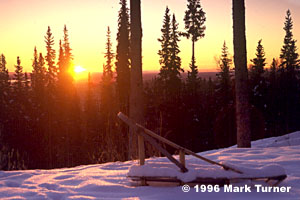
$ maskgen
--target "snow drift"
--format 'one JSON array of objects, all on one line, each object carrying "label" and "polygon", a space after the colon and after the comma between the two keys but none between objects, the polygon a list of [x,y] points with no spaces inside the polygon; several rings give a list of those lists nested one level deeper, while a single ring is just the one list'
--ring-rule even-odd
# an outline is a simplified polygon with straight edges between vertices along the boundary
[{"label": "snow drift", "polygon": [[[127,177],[128,173],[147,173],[149,166],[156,166],[160,169],[158,173],[164,173],[167,175],[173,173],[178,173],[178,169],[165,158],[153,158],[146,160],[146,166],[138,167],[136,161],[120,162],[83,166],[72,168],[45,170],[9,171],[8,172],[0,171],[0,199],[98,199],[162,199],[166,200],[183,199],[299,199],[300,195],[300,132],[296,132],[284,136],[264,139],[252,142],[253,149],[238,149],[234,147],[204,152],[200,153],[200,155],[219,162],[225,162],[249,173],[281,173],[284,169],[288,176],[279,186],[291,186],[291,191],[287,193],[261,193],[257,192],[245,193],[234,193],[214,192],[196,193],[193,189],[188,193],[183,193],[181,187],[134,187]],[[186,156],[186,163],[191,169],[188,175],[179,178],[188,180],[202,173],[207,175],[218,176],[218,167],[206,163],[190,156]],[[197,162],[206,167],[198,171],[197,168]],[[232,176],[233,172],[226,171],[227,175]],[[225,173],[223,169],[221,173]]]}]

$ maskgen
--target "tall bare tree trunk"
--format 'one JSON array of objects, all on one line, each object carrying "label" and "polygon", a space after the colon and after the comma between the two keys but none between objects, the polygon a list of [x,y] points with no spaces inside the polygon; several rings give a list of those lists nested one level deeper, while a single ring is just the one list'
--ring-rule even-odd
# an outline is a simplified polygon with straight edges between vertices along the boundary
[{"label": "tall bare tree trunk", "polygon": [[[141,4],[140,0],[130,0],[130,4],[131,38],[130,42],[131,42],[130,46],[131,54],[130,52],[131,62],[131,79],[130,98],[129,113],[130,117],[140,124],[144,124],[144,113],[143,90],[142,66],[142,37],[141,14]],[[132,128],[130,129],[129,144],[129,152],[128,159],[135,158],[137,157],[137,136]]]},{"label": "tall bare tree trunk", "polygon": [[246,43],[245,26],[245,4],[244,0],[233,0],[233,32],[234,54],[235,76],[236,102],[236,114],[237,136],[237,143],[238,147],[251,147],[251,140],[250,117],[250,109],[248,89],[248,82],[247,59]]}]

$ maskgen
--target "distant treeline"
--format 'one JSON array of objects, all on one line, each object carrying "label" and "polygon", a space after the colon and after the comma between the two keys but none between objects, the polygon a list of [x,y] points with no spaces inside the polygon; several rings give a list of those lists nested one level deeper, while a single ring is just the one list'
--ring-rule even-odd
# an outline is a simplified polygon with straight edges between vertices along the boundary
[{"label": "distant treeline", "polygon": [[[64,37],[59,43],[58,52],[54,48],[54,39],[49,26],[45,36],[47,54],[44,56],[34,48],[32,70],[30,74],[24,73],[20,57],[17,58],[13,79],[9,75],[4,54],[0,58],[0,170],[7,170],[42,168],[43,169],[74,166],[84,164],[100,163],[114,161],[124,161],[128,159],[129,144],[128,127],[115,117],[119,111],[129,116],[129,100],[130,92],[130,33],[129,12],[125,0],[121,0],[118,21],[117,43],[116,52],[112,51],[111,33],[108,26],[105,59],[101,80],[96,82],[89,77],[83,101],[81,105],[73,79],[69,71],[73,64],[73,57],[67,27],[64,27]],[[180,50],[178,44],[181,36],[191,38],[193,43],[204,36],[204,29],[205,14],[200,8],[199,15],[202,21],[199,25],[201,29],[197,36],[189,35],[188,29],[185,33],[179,31],[175,15],[167,8],[163,18],[162,35],[158,40],[162,47],[158,52],[160,59],[161,70],[156,76],[144,81],[145,119],[145,126],[156,133],[196,152],[229,146],[236,144],[235,103],[235,84],[234,69],[225,41],[221,49],[218,62],[219,70],[215,78],[206,78],[200,75],[196,62],[194,49],[189,71],[185,73],[181,65]],[[293,25],[290,12],[288,10],[284,26],[285,36],[279,59],[275,59],[267,65],[262,40],[258,41],[256,53],[251,60],[249,67],[249,87],[251,107],[251,118],[252,140],[273,136],[277,136],[300,129],[299,117],[300,113],[300,102],[299,57],[297,52],[296,41],[293,37],[292,31]],[[147,156],[161,155],[149,145],[146,145]],[[189,18],[185,16],[185,21],[188,25]],[[167,149],[174,153],[174,149]]]}]

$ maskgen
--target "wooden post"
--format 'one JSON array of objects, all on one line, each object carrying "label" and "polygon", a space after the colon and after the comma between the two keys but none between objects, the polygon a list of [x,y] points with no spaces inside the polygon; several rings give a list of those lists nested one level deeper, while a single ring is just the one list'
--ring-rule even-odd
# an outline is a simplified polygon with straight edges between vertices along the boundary
[{"label": "wooden post", "polygon": [[179,152],[179,159],[181,164],[185,167],[185,153],[184,149],[180,149]]},{"label": "wooden post", "polygon": [[140,165],[144,165],[145,163],[145,151],[144,140],[143,135],[142,137],[139,133],[138,138],[138,149],[139,159],[139,163]]}]

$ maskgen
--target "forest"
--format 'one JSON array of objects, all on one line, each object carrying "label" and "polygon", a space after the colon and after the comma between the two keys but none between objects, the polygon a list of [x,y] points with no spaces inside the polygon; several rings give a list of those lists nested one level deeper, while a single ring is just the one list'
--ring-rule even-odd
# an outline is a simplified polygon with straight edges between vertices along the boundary
[{"label": "forest", "polygon": [[[39,169],[48,169],[117,161],[124,161],[137,157],[136,142],[130,135],[128,126],[117,118],[118,111],[130,116],[130,95],[135,92],[131,87],[131,78],[135,73],[131,66],[135,64],[131,57],[134,56],[131,50],[131,40],[134,36],[131,29],[130,14],[126,0],[120,0],[120,9],[118,15],[118,27],[116,52],[113,52],[110,27],[107,27],[107,41],[105,45],[105,63],[98,67],[103,69],[100,83],[93,81],[90,73],[83,101],[81,103],[71,72],[74,58],[69,40],[71,36],[65,24],[63,31],[64,37],[58,42],[59,48],[55,50],[55,41],[49,25],[44,36],[46,54],[44,55],[33,46],[32,73],[24,73],[21,58],[17,56],[13,77],[8,70],[5,55],[0,55],[0,170]],[[154,79],[141,82],[143,105],[138,111],[137,115],[143,115],[145,127],[170,140],[195,152],[231,146],[237,144],[236,129],[235,69],[233,63],[233,58],[229,52],[225,40],[220,49],[220,55],[217,62],[219,70],[215,79],[200,77],[196,61],[197,53],[194,47],[196,42],[205,36],[206,14],[199,1],[188,0],[188,4],[183,21],[185,29],[179,31],[177,19],[167,6],[162,14],[161,37],[156,42],[160,43],[159,56],[160,70]],[[299,54],[293,34],[293,23],[291,11],[287,10],[283,30],[285,34],[280,53],[271,63],[267,63],[262,39],[256,42],[256,54],[252,55],[248,67],[248,85],[250,105],[251,133],[251,140],[283,135],[300,129],[300,97]],[[184,37],[192,41],[192,56],[188,72],[184,71],[181,63],[179,41]],[[154,148],[146,143],[146,157],[161,156]],[[175,149],[167,149],[176,155]]]}]

